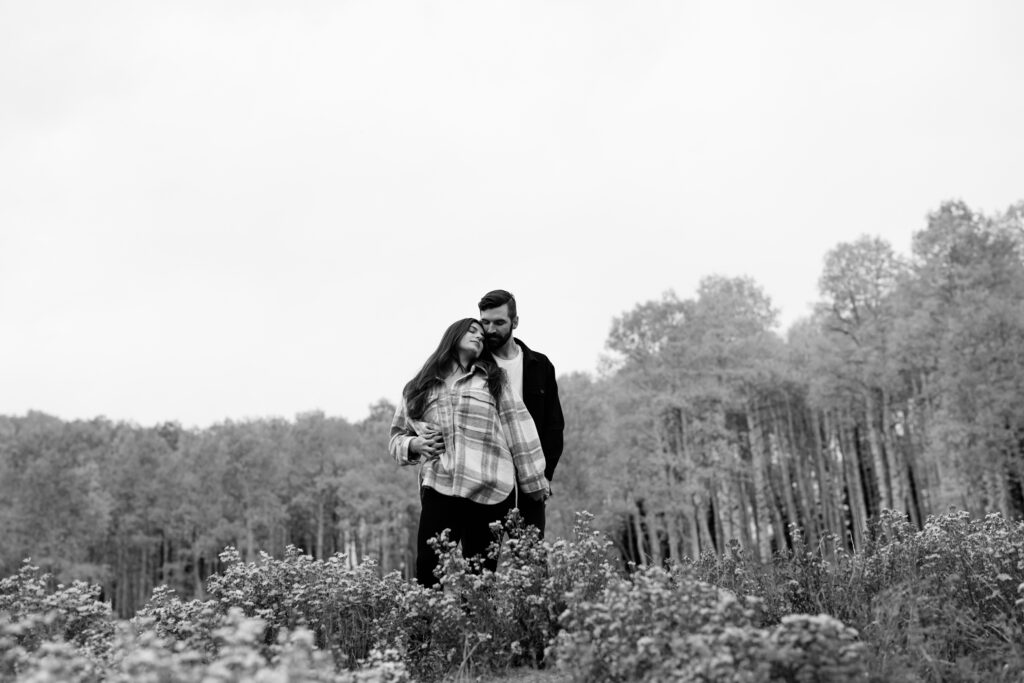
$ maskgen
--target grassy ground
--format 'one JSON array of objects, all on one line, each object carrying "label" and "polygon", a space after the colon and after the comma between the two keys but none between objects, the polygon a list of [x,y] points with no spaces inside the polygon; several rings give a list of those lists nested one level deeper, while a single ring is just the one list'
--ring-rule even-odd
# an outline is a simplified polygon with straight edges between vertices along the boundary
[{"label": "grassy ground", "polygon": [[482,676],[478,677],[465,675],[461,676],[454,675],[445,679],[445,683],[569,683],[570,679],[566,676],[549,670],[542,671],[529,668],[508,671],[501,675]]}]

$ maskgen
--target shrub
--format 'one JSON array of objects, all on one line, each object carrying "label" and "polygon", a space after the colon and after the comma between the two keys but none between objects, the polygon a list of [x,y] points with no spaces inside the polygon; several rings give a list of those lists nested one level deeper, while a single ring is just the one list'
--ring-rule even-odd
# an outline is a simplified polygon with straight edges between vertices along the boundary
[{"label": "shrub", "polygon": [[870,619],[862,631],[878,647],[878,675],[891,673],[881,664],[888,661],[895,670],[916,670],[928,680],[1019,680],[1024,678],[1024,611],[1019,603],[1019,588],[1024,581],[1024,523],[1004,520],[999,514],[991,514],[980,520],[972,520],[967,512],[953,512],[928,518],[922,530],[915,532],[903,516],[887,512],[878,528],[876,541],[862,555],[859,579],[869,597]]},{"label": "shrub", "polygon": [[813,616],[802,614],[795,614],[784,617],[779,625],[773,628],[764,644],[763,659],[770,663],[770,680],[797,683],[812,681],[825,681],[839,683],[863,680],[867,670],[863,661],[865,648],[859,640],[857,631],[826,615]]},{"label": "shrub", "polygon": [[559,618],[568,606],[598,594],[614,573],[608,552],[611,545],[601,533],[591,529],[593,517],[587,513],[578,514],[572,540],[551,544],[541,541],[535,528],[523,526],[515,511],[500,525],[493,526],[496,535],[503,533],[504,540],[491,546],[492,555],[501,558],[498,572],[483,571],[478,562],[465,559],[444,534],[433,542],[440,557],[439,569],[440,585],[430,590],[412,584],[403,590],[392,619],[382,620],[378,633],[378,644],[395,646],[405,657],[413,674],[419,679],[434,680],[454,671],[462,675],[501,672],[520,666],[543,667],[546,648],[559,628]]},{"label": "shrub", "polygon": [[794,550],[776,555],[771,563],[760,565],[749,560],[736,543],[723,558],[707,555],[688,565],[697,576],[761,602],[761,625],[775,625],[796,612],[825,613],[856,629],[871,647],[870,672],[881,680],[915,678],[927,680],[1016,680],[1024,677],[1024,610],[1019,600],[1024,582],[1024,523],[1006,521],[997,513],[973,521],[968,513],[954,511],[927,519],[922,529],[915,529],[904,515],[885,510],[871,528],[870,540],[861,552],[847,553],[835,537],[826,537],[817,548],[807,550],[797,529],[793,529]]},{"label": "shrub", "polygon": [[[78,580],[70,585],[54,584],[52,575],[42,572],[27,559],[17,574],[0,580],[0,672],[10,675],[17,672],[31,654],[42,648],[45,656],[62,661],[68,651],[79,651],[94,659],[101,658],[108,648],[114,628],[113,615],[108,605],[98,600],[100,588]],[[61,646],[49,647],[56,642]]]},{"label": "shrub", "polygon": [[394,653],[375,653],[355,671],[338,672],[330,654],[315,647],[313,633],[307,629],[280,630],[276,641],[268,652],[262,640],[267,627],[263,620],[245,617],[240,609],[231,608],[212,635],[217,644],[214,653],[201,653],[183,646],[181,642],[162,637],[153,630],[119,629],[112,638],[111,657],[105,666],[100,667],[64,641],[47,642],[26,659],[17,679],[26,683],[91,683],[101,681],[112,683],[135,683],[142,681],[186,683],[237,683],[253,681],[272,683],[294,681],[345,683],[372,681],[379,683],[408,683],[409,677]]},{"label": "shrub", "polygon": [[614,681],[655,680],[700,652],[703,642],[693,641],[686,636],[714,636],[731,627],[746,628],[752,625],[753,611],[743,606],[730,592],[693,579],[685,573],[670,573],[659,568],[642,568],[630,577],[611,580],[596,599],[574,603],[562,617],[563,630],[558,634],[552,650],[560,668],[576,680],[599,680]]},{"label": "shrub", "polygon": [[211,577],[207,586],[211,600],[182,602],[168,588],[157,589],[150,601],[137,615],[137,620],[145,620],[158,635],[185,643],[191,649],[208,654],[219,650],[213,634],[231,609],[236,608],[247,617],[260,619],[265,629],[261,639],[267,653],[282,629],[290,631],[302,626],[312,632],[317,647],[332,652],[340,664],[351,668],[370,655],[375,629],[379,620],[391,613],[404,584],[395,573],[380,578],[372,561],[349,569],[341,555],[317,561],[290,545],[280,560],[261,552],[259,562],[245,563],[234,548],[228,547],[219,557],[227,566],[222,574]]},{"label": "shrub", "polygon": [[827,616],[789,615],[770,630],[756,627],[754,606],[737,598],[733,593],[694,578],[687,570],[670,572],[657,568],[645,568],[628,577],[610,583],[598,600],[580,603],[566,614],[554,648],[560,669],[575,681],[659,681],[666,680],[747,682],[752,681],[852,681],[864,679],[865,670],[856,631]]},{"label": "shrub", "polygon": [[16,575],[0,581],[0,681],[287,681],[404,681],[500,674],[511,668],[551,666],[575,681],[824,681],[901,680],[1024,681],[1024,525],[992,515],[977,521],[960,512],[928,519],[923,529],[915,531],[903,516],[887,512],[873,528],[870,544],[861,552],[849,554],[831,537],[809,550],[795,528],[793,549],[763,564],[751,561],[735,543],[722,558],[709,555],[670,569],[647,567],[625,574],[615,569],[607,538],[591,528],[592,517],[581,512],[572,538],[547,544],[513,517],[505,521],[503,539],[491,548],[501,558],[498,572],[483,571],[442,537],[435,544],[440,556],[440,586],[429,590],[390,575],[379,577],[372,562],[350,569],[341,557],[318,561],[290,548],[283,558],[245,563],[231,547],[222,556],[227,568],[208,582],[210,600],[184,602],[162,587],[131,622],[116,626],[96,587],[80,583],[62,586],[27,562]]},{"label": "shrub", "polygon": [[756,607],[760,625],[767,626],[778,624],[787,615],[797,613],[828,614],[844,621],[867,615],[863,586],[856,580],[855,557],[844,548],[840,539],[833,535],[825,535],[814,549],[806,547],[801,529],[791,524],[792,550],[777,552],[768,563],[759,563],[750,558],[737,540],[730,541],[727,552],[721,556],[706,552],[696,560],[682,563],[697,578],[734,592],[741,601],[754,600],[750,603]]}]

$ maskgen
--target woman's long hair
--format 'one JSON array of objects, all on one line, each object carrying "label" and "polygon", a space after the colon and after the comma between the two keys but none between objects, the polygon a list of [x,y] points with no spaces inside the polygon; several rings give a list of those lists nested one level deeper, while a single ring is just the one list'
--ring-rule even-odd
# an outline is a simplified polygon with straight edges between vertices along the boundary
[{"label": "woman's long hair", "polygon": [[[429,391],[435,385],[441,383],[453,363],[459,363],[458,343],[474,323],[484,329],[479,320],[472,318],[465,318],[455,322],[448,327],[435,351],[430,355],[420,370],[404,387],[403,393],[409,417],[413,419],[422,419]],[[503,372],[497,365],[485,346],[475,363],[485,370],[489,390],[497,403],[501,398]]]}]

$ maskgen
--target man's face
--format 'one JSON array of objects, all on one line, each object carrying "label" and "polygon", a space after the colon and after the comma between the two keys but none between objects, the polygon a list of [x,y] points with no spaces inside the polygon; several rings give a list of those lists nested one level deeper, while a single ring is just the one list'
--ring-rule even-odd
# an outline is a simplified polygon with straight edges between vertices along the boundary
[{"label": "man's face", "polygon": [[496,308],[480,311],[481,320],[484,326],[484,341],[488,348],[492,350],[500,348],[509,340],[518,323],[518,318],[510,319],[507,303]]}]

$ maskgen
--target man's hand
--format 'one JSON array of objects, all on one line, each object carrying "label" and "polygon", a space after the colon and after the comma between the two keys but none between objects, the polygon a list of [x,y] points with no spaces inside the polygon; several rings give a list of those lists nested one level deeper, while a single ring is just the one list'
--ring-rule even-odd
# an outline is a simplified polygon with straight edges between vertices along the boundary
[{"label": "man's hand", "polygon": [[546,489],[544,490],[535,491],[531,492],[524,492],[529,498],[536,502],[545,502],[550,496],[550,491]]},{"label": "man's hand", "polygon": [[427,430],[423,436],[417,436],[413,438],[409,445],[410,460],[417,461],[421,459],[428,460],[439,457],[443,453],[445,448],[443,438],[440,432],[433,430]]}]

